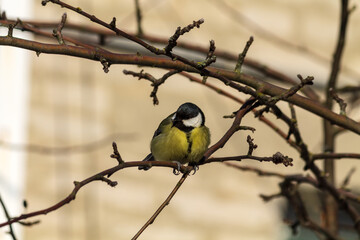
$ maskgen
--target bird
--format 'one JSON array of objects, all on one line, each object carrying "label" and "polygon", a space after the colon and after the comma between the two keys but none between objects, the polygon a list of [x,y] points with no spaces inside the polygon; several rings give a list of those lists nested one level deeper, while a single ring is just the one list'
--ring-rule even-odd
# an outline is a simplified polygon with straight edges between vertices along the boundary
[{"label": "bird", "polygon": [[[209,128],[205,126],[205,116],[202,110],[196,105],[190,102],[183,103],[185,104],[180,105],[176,112],[171,114],[160,123],[154,134],[150,144],[151,153],[142,161],[175,161],[178,165],[178,171],[180,167],[180,164],[184,164],[188,163],[189,165],[198,166],[198,164],[202,159],[210,143],[210,132]],[[138,166],[139,170],[147,170],[151,168],[150,166]]]}]

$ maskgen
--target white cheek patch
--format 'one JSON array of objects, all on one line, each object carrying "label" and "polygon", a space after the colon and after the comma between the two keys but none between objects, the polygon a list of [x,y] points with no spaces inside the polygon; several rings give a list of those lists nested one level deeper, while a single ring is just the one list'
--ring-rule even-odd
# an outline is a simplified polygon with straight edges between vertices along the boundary
[{"label": "white cheek patch", "polygon": [[200,127],[202,123],[202,116],[200,112],[196,117],[190,119],[184,120],[182,120],[183,124],[187,127]]}]

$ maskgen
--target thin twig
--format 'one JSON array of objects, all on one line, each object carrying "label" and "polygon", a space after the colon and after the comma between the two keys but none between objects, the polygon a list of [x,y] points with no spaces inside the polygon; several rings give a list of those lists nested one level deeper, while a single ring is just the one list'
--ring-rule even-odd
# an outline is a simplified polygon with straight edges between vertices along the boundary
[{"label": "thin twig", "polygon": [[[0,194],[0,203],[4,212],[5,216],[8,222],[9,220],[10,222],[11,218],[9,214],[5,204]],[[14,240],[16,240],[17,239],[14,231],[13,228],[12,224],[9,224],[9,232],[8,232],[12,238]]]},{"label": "thin twig", "polygon": [[153,87],[153,91],[151,92],[150,96],[153,100],[153,104],[156,105],[160,104],[159,103],[159,100],[157,96],[157,92],[160,85],[161,85],[170,77],[182,71],[177,70],[172,70],[163,75],[161,78],[157,79],[150,74],[148,73],[144,73],[142,69],[139,73],[131,71],[126,70],[122,70],[125,75],[131,75],[135,77],[138,77],[139,81],[141,79],[145,79],[151,82]]},{"label": "thin twig", "polygon": [[179,27],[177,28],[175,32],[169,39],[168,44],[164,49],[166,54],[170,54],[173,49],[177,44],[177,41],[181,35],[183,35],[188,32],[190,32],[193,28],[197,27],[198,29],[203,22],[204,24],[204,19],[201,19],[197,21],[193,21],[193,23],[183,28]]},{"label": "thin twig", "polygon": [[247,42],[243,50],[243,52],[239,54],[238,59],[236,63],[235,69],[234,71],[239,73],[241,72],[241,68],[243,64],[247,53],[250,47],[254,40],[253,36],[251,36]]},{"label": "thin twig", "polygon": [[261,157],[249,155],[230,156],[228,157],[212,157],[207,159],[205,163],[219,162],[232,161],[241,161],[245,159],[255,160],[261,162],[272,162],[275,164],[282,164],[287,167],[288,166],[293,166],[292,161],[293,163],[293,159],[288,157],[289,156],[285,156],[279,152],[278,152],[269,157]]},{"label": "thin twig", "polygon": [[143,35],[142,22],[142,16],[139,0],[135,0],[136,15],[137,31],[137,35],[138,37],[142,37],[144,34]]},{"label": "thin twig", "polygon": [[[215,46],[215,42],[214,40],[210,40],[210,44],[208,53],[207,54],[206,59],[204,61],[200,62],[197,63],[197,68],[199,69],[203,69],[207,67],[211,64],[215,62],[216,62],[216,56],[214,54],[216,48]],[[205,74],[204,77],[207,77]],[[204,79],[203,82],[205,82]]]},{"label": "thin twig", "polygon": [[[209,148],[204,155],[205,163],[209,157],[216,151],[220,148],[222,148],[235,132],[239,130],[240,122],[241,124],[242,119],[248,111],[252,106],[251,104],[243,108],[242,107],[237,111],[236,116],[231,126],[221,139],[216,143]],[[253,100],[253,98],[250,98],[250,100]],[[246,104],[245,102],[244,105]]]},{"label": "thin twig", "polygon": [[80,153],[86,153],[97,150],[106,146],[112,141],[115,139],[123,139],[130,140],[134,138],[134,134],[118,133],[114,133],[97,140],[88,143],[70,146],[63,146],[65,147],[59,146],[53,147],[44,145],[36,144],[28,143],[30,144],[12,143],[2,140],[0,140],[0,148],[6,149],[12,151],[17,151],[31,153],[47,155],[66,155]]},{"label": "thin twig", "polygon": [[[331,89],[337,89],[338,76],[340,72],[340,68],[346,39],[346,35],[349,17],[349,0],[341,0],[340,16],[338,38],[331,65],[331,70],[325,91],[325,105],[329,110],[333,110],[333,97],[331,93]],[[324,225],[328,228],[330,232],[334,233],[338,232],[338,201],[335,200],[336,196],[332,196],[327,193],[323,197],[325,218],[324,219]],[[323,138],[323,146],[324,152],[332,153],[335,152],[335,142],[334,127],[330,121],[323,119],[323,127],[324,131]],[[324,170],[327,174],[327,179],[331,185],[336,185],[335,174],[335,165],[334,161],[325,158],[324,163]],[[358,235],[360,236],[360,226],[359,219],[354,219],[355,216],[352,217],[355,223]]]},{"label": "thin twig", "polygon": [[360,159],[360,154],[354,153],[320,153],[318,154],[313,154],[312,156],[312,160],[325,159],[338,159],[347,158],[356,159]]},{"label": "thin twig", "polygon": [[151,225],[158,216],[162,211],[170,202],[171,200],[184,182],[189,175],[190,172],[185,172],[172,191],[168,196],[166,199],[155,212],[150,218],[144,225],[135,235],[132,239],[132,240],[136,240],[144,231],[149,225]]},{"label": "thin twig", "polygon": [[350,169],[350,170],[343,181],[342,185],[341,183],[341,188],[345,189],[349,183],[351,178],[355,172],[356,170],[356,168],[354,167]]},{"label": "thin twig", "polygon": [[61,32],[64,27],[67,17],[67,15],[65,12],[62,16],[61,22],[59,24],[57,28],[53,29],[53,36],[58,40],[59,44],[64,45],[65,43],[63,39],[62,32]]},{"label": "thin twig", "polygon": [[18,19],[14,24],[9,24],[8,27],[8,32],[7,36],[11,38],[13,37],[13,29],[18,25],[19,21]]},{"label": "thin twig", "polygon": [[113,154],[110,155],[111,158],[115,158],[118,162],[120,164],[124,163],[124,162],[118,150],[117,145],[114,141],[112,144],[113,150]]},{"label": "thin twig", "polygon": [[330,88],[329,90],[332,97],[339,105],[340,109],[340,115],[346,115],[346,109],[347,105],[343,99],[339,97],[333,88]]},{"label": "thin twig", "polygon": [[310,76],[306,77],[305,79],[299,74],[296,76],[299,78],[300,82],[301,83],[297,85],[290,88],[289,90],[282,94],[274,97],[272,97],[271,101],[274,105],[278,101],[287,99],[295,94],[302,88],[306,85],[312,85],[313,83],[314,77]]}]

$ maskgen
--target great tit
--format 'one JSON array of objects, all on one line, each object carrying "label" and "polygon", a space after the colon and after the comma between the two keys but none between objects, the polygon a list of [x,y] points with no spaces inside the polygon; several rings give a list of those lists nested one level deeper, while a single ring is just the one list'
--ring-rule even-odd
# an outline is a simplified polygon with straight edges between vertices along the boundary
[{"label": "great tit", "polygon": [[[205,125],[205,116],[201,109],[193,103],[188,102],[181,105],[177,110],[177,111],[171,114],[161,122],[154,134],[150,144],[151,152],[143,161],[150,161],[154,160],[161,161],[174,161],[183,164],[187,163],[197,165],[202,158],[210,143],[210,131]],[[151,167],[145,166],[140,166],[139,170],[147,170]]]}]

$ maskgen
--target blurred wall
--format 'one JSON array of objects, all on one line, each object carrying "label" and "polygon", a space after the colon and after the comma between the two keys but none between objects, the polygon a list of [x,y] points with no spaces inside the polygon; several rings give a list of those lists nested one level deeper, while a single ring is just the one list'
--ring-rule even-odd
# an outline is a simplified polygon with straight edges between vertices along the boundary
[{"label": "blurred wall", "polygon": [[[20,152],[2,148],[3,142],[12,142],[25,143],[27,140],[27,130],[29,103],[29,85],[31,77],[30,71],[31,71],[30,53],[20,49],[1,47],[0,50],[0,197],[8,210],[9,214],[14,216],[23,213],[23,208],[24,184],[26,177],[26,160],[27,156],[26,152]],[[32,1],[20,0],[16,2],[9,0],[0,0],[0,7],[1,11],[5,9],[8,16],[23,18],[32,18]],[[13,227],[16,232],[18,237],[22,238],[22,227],[15,225]],[[6,228],[0,234],[0,239],[8,239],[9,236],[2,233],[9,230]],[[0,36],[7,35],[7,28],[0,28]],[[24,37],[30,39],[31,35],[24,33],[17,33],[19,37]],[[7,220],[1,209],[0,219],[1,223]],[[19,4],[24,7],[18,8]]]}]

